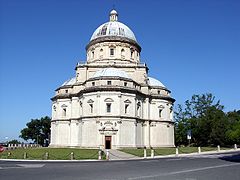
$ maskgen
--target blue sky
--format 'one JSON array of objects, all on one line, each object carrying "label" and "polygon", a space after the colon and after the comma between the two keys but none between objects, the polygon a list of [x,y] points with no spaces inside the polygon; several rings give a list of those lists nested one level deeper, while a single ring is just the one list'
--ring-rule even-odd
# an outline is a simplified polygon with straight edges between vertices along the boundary
[{"label": "blue sky", "polygon": [[147,63],[150,70],[149,75],[158,79],[172,91],[172,95],[176,100],[175,104],[182,103],[194,94],[200,94],[210,92],[216,96],[225,107],[225,112],[240,108],[240,0],[150,0],[146,1],[132,0],[80,0],[0,0],[0,140],[18,138],[20,131],[30,119],[39,118],[46,115],[51,116],[51,98],[54,94],[54,90],[66,80],[76,75],[74,69],[77,62],[86,60],[85,47],[88,43],[92,34],[97,27],[108,20],[108,15],[114,4],[119,14],[119,20],[131,28],[142,48],[141,61]]}]

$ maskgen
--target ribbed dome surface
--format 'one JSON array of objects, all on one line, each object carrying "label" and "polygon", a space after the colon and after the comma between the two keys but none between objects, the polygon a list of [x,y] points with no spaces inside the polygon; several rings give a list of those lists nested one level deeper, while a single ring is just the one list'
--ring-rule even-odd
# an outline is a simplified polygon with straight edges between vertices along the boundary
[{"label": "ribbed dome surface", "polygon": [[93,78],[102,77],[121,77],[130,79],[130,78],[125,71],[119,69],[113,68],[106,68],[102,69],[98,71],[94,74]]},{"label": "ribbed dome surface", "polygon": [[93,40],[100,37],[111,36],[116,36],[125,37],[135,41],[137,41],[133,32],[124,24],[120,22],[114,21],[116,22],[108,22],[103,24],[96,29],[92,36],[90,40]]},{"label": "ribbed dome surface", "polygon": [[132,40],[137,41],[134,34],[130,28],[124,24],[120,22],[118,22],[118,15],[116,11],[114,10],[113,9],[110,13],[110,18],[109,22],[107,22],[101,25],[96,29],[91,37],[90,41],[91,41],[100,37],[111,36],[116,36],[128,38]]}]

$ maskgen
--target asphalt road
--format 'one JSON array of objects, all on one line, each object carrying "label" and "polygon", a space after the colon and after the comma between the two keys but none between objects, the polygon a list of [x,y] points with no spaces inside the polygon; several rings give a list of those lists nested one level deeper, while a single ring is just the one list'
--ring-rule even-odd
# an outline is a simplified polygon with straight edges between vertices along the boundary
[{"label": "asphalt road", "polygon": [[123,179],[135,180],[142,179],[187,180],[240,180],[240,152],[235,152],[235,153],[194,156],[187,157],[141,160],[101,162],[27,162],[12,162],[0,161],[0,179],[3,180],[49,180],[47,179],[56,180],[66,180],[97,179],[101,180],[116,179],[118,180]]}]

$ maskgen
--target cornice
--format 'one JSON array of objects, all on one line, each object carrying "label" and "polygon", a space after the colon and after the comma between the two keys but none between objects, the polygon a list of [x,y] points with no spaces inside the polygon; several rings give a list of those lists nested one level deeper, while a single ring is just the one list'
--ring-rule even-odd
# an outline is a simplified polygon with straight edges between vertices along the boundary
[{"label": "cornice", "polygon": [[73,120],[76,121],[76,120],[80,121],[84,121],[86,119],[93,119],[95,121],[96,119],[100,120],[98,119],[110,118],[114,118],[119,120],[120,118],[120,120],[129,119],[133,119],[138,121],[147,122],[145,121],[154,122],[158,122],[174,124],[174,122],[172,121],[167,120],[151,119],[146,119],[138,117],[128,116],[115,116],[111,115],[105,116],[94,115],[92,116],[83,116],[78,118],[74,118],[60,119],[55,119],[50,121],[52,122],[63,121],[68,122]]},{"label": "cornice", "polygon": [[57,99],[62,99],[74,97],[78,97],[84,94],[85,93],[87,93],[99,91],[99,92],[104,91],[116,91],[124,93],[130,93],[138,95],[146,98],[155,99],[160,99],[167,100],[173,103],[175,102],[175,99],[169,96],[161,95],[154,95],[154,96],[149,94],[145,94],[138,90],[133,88],[120,86],[107,85],[103,86],[92,86],[84,89],[77,93],[71,94],[57,95],[50,99],[53,101]]},{"label": "cornice", "polygon": [[89,42],[90,43],[86,46],[86,50],[88,50],[89,47],[95,44],[103,42],[123,42],[128,43],[134,46],[138,49],[139,52],[141,52],[141,48],[139,44],[135,41],[131,39],[125,37],[115,36],[106,36],[102,37],[99,37]]}]

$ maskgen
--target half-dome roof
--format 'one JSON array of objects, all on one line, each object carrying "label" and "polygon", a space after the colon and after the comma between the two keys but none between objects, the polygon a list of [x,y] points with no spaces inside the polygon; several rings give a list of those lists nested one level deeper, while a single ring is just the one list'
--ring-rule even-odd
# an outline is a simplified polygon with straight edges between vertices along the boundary
[{"label": "half-dome roof", "polygon": [[100,37],[111,36],[115,36],[128,38],[132,40],[137,41],[134,34],[130,28],[124,24],[120,22],[118,22],[118,15],[116,11],[114,10],[113,9],[110,13],[110,21],[103,24],[98,27],[94,32],[91,37],[90,41],[91,41]]},{"label": "half-dome roof", "polygon": [[93,78],[102,77],[121,77],[130,79],[130,78],[125,71],[119,69],[113,68],[103,68],[105,69],[101,69],[96,72],[93,77]]},{"label": "half-dome roof", "polygon": [[76,83],[76,78],[74,77],[70,79],[69,79],[62,84],[61,86],[63,86],[72,85]]},{"label": "half-dome roof", "polygon": [[165,87],[160,81],[154,78],[150,77],[148,77],[148,81],[149,79],[148,84],[151,86],[158,86]]}]

